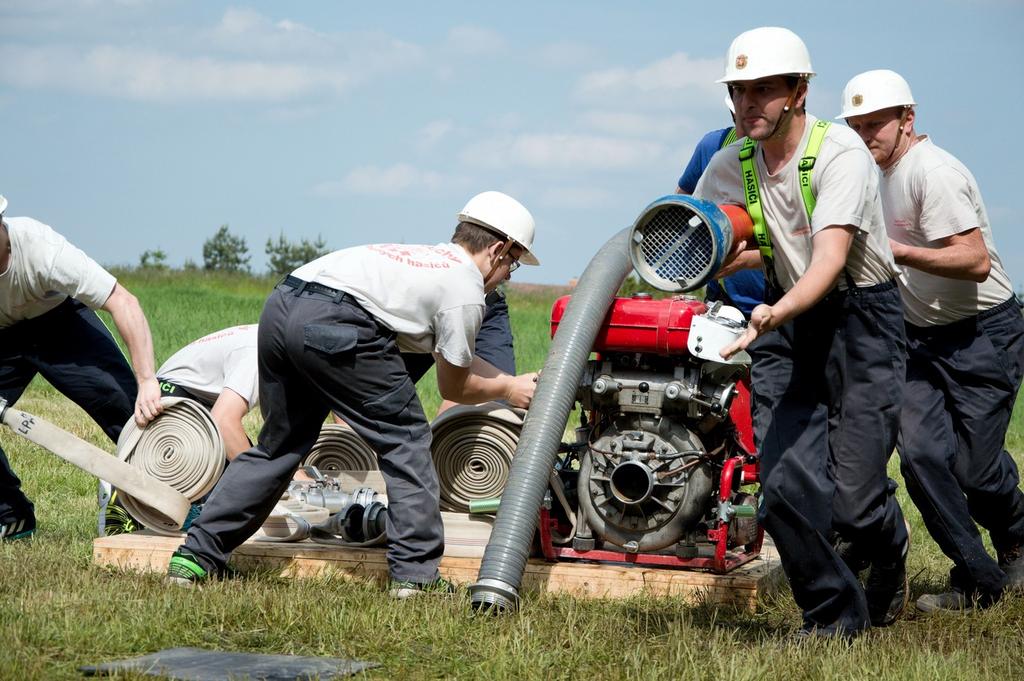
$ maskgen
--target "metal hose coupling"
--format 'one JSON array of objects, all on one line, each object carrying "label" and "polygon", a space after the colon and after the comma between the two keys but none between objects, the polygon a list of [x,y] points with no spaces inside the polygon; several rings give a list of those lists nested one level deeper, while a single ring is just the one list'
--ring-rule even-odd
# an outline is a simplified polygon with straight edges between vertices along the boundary
[{"label": "metal hose coupling", "polygon": [[490,402],[478,405],[461,405],[448,409],[436,418],[431,425],[432,436],[431,453],[439,479],[441,508],[447,511],[463,513],[469,512],[471,504],[476,501],[500,497],[504,490],[522,426],[525,410],[511,408],[499,402]]},{"label": "metal hose coupling", "polygon": [[[185,398],[165,397],[160,400],[165,410],[143,428],[139,428],[133,419],[129,419],[118,439],[116,453],[119,459],[177,490],[191,502],[199,500],[211,491],[223,472],[226,463],[224,442],[208,410],[197,402]],[[175,535],[179,533],[181,525],[171,521],[161,514],[155,514],[126,490],[121,489],[121,500],[127,511],[148,528],[160,534]]]},{"label": "metal hose coupling", "polygon": [[530,409],[527,414],[491,535],[482,560],[477,582],[470,587],[472,608],[496,613],[518,609],[519,590],[537,525],[539,512],[559,447],[591,349],[614,297],[631,268],[628,248],[630,229],[624,229],[602,246],[582,275],[562,318],[545,362]]},{"label": "metal hose coupling", "polygon": [[386,543],[387,506],[379,501],[373,501],[366,505],[353,503],[341,512],[335,514],[325,521],[311,528],[310,539],[317,543],[345,546],[352,548],[378,546]]},{"label": "metal hose coupling", "polygon": [[302,466],[315,466],[321,471],[328,474],[345,471],[379,470],[376,452],[347,425],[337,424],[326,424],[322,427],[320,435],[309,452],[303,460]]}]

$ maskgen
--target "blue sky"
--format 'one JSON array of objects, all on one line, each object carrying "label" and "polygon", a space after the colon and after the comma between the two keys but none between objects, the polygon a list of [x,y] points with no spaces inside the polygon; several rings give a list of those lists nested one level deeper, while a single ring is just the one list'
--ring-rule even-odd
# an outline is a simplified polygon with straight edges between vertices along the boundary
[{"label": "blue sky", "polygon": [[719,78],[726,49],[736,33],[761,25],[786,25],[806,40],[818,75],[812,82],[808,110],[823,118],[837,115],[842,85],[857,72],[890,67],[909,79],[918,103],[918,129],[968,164],[980,182],[1000,252],[1017,289],[1024,280],[1024,239],[1015,207],[1022,177],[1017,122],[1024,109],[1020,34],[1024,26],[1024,4],[1018,0],[824,3],[784,3],[594,2],[222,2],[191,0],[0,0],[0,192],[10,200],[9,215],[29,215],[46,222],[105,264],[135,264],[146,249],[163,248],[173,265],[202,260],[201,245],[223,223],[247,239],[256,271],[265,268],[264,243],[282,232],[290,239],[324,237],[332,249],[369,242],[437,242],[449,237],[459,208],[477,191],[499,189],[518,197],[534,214],[539,225],[536,249],[543,266],[517,270],[516,281],[559,284],[579,275],[603,241],[633,220],[650,200],[669,192],[702,133],[728,123]]}]

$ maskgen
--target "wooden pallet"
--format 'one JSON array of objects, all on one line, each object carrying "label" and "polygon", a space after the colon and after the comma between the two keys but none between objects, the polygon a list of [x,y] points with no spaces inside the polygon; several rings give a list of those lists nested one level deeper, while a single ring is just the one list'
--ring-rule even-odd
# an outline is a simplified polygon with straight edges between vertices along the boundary
[{"label": "wooden pallet", "polygon": [[[760,557],[724,575],[693,571],[635,566],[568,562],[550,563],[540,559],[529,559],[522,581],[522,589],[551,593],[567,593],[590,598],[622,598],[642,593],[654,596],[677,595],[691,602],[708,602],[753,610],[759,596],[775,589],[784,579],[777,555],[767,541]],[[304,542],[294,543],[271,543],[248,541],[233,553],[232,565],[245,569],[273,570],[288,578],[332,575],[383,582],[388,576],[384,548],[355,549]],[[182,537],[157,536],[149,531],[94,539],[93,557],[97,565],[152,572],[165,571],[172,552],[182,543]],[[445,555],[440,566],[441,575],[458,584],[471,584],[477,579],[484,542],[473,539],[452,547],[457,555]],[[446,516],[446,526],[454,524]]]}]

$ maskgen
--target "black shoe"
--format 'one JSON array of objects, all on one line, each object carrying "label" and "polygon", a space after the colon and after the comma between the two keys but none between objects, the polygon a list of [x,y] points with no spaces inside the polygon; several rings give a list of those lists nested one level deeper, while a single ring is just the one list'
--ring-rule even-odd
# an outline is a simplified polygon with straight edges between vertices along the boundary
[{"label": "black shoe", "polygon": [[944,593],[922,595],[916,602],[917,609],[924,613],[932,613],[940,611],[962,612],[989,607],[999,600],[1000,595],[986,592],[976,592],[970,595],[954,587],[952,591]]},{"label": "black shoe", "polygon": [[949,592],[934,594],[925,594],[918,598],[916,602],[916,608],[920,611],[926,613],[933,613],[939,611],[965,611],[973,609],[974,604],[962,591],[956,590]]},{"label": "black shoe", "polygon": [[998,560],[999,566],[1007,576],[1008,580],[1007,584],[1005,588],[1011,591],[1024,591],[1024,546],[1018,545],[1006,551],[998,551]]},{"label": "black shoe", "polygon": [[0,541],[6,542],[29,538],[35,533],[36,527],[36,521],[34,515],[28,517],[12,519],[8,521],[0,523]]},{"label": "black shoe", "polygon": [[791,646],[800,646],[810,644],[817,642],[826,643],[832,641],[839,641],[850,645],[860,632],[850,633],[843,631],[824,630],[813,627],[807,627],[805,626],[788,636],[784,641],[784,645]]},{"label": "black shoe", "polygon": [[894,563],[888,564],[873,564],[866,580],[865,589],[869,616],[872,626],[883,627],[893,624],[905,610],[909,602],[910,589],[906,566],[906,559],[905,555]]}]

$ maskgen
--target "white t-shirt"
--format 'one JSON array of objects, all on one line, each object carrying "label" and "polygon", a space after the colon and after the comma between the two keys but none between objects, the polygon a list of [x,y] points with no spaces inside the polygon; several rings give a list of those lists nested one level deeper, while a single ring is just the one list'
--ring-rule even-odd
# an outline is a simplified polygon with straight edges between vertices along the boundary
[{"label": "white t-shirt", "polygon": [[462,247],[451,242],[435,245],[377,244],[338,250],[302,266],[292,273],[295,277],[345,291],[351,295],[376,319],[397,333],[401,351],[423,353],[438,352],[452,365],[467,367],[471,364],[475,340],[483,317],[485,296],[481,272]]},{"label": "white t-shirt", "polygon": [[27,217],[3,218],[11,243],[11,254],[8,269],[0,275],[0,328],[8,327],[20,321],[37,317],[60,305],[68,296],[73,297],[92,309],[100,308],[106,303],[116,283],[115,277],[47,225]]},{"label": "white t-shirt", "polygon": [[171,356],[157,371],[157,379],[170,381],[205,399],[211,405],[225,389],[230,389],[247,401],[249,409],[255,408],[258,402],[257,325],[244,325],[229,328],[207,335],[189,344]]},{"label": "white t-shirt", "polygon": [[[858,135],[845,126],[834,124],[829,127],[822,142],[812,174],[812,190],[816,198],[816,205],[809,223],[799,183],[799,165],[816,118],[807,114],[802,138],[794,155],[775,175],[769,175],[760,148],[755,155],[764,218],[772,240],[775,269],[781,286],[788,291],[808,268],[812,253],[812,236],[828,226],[851,225],[857,228],[845,268],[857,286],[866,287],[892,280],[898,273],[886,235],[879,193],[878,173],[873,159]],[[720,204],[745,205],[739,156],[743,141],[739,140],[715,154],[694,191],[694,196]],[[845,278],[840,274],[837,284],[846,289]]]},{"label": "white t-shirt", "polygon": [[907,322],[917,326],[943,325],[975,315],[1009,299],[1014,292],[994,246],[989,221],[976,180],[967,168],[952,155],[924,138],[917,143],[891,168],[883,173],[882,196],[889,236],[894,240],[914,247],[937,248],[941,239],[979,227],[991,261],[990,276],[982,283],[939,276],[904,266],[901,288]]}]

